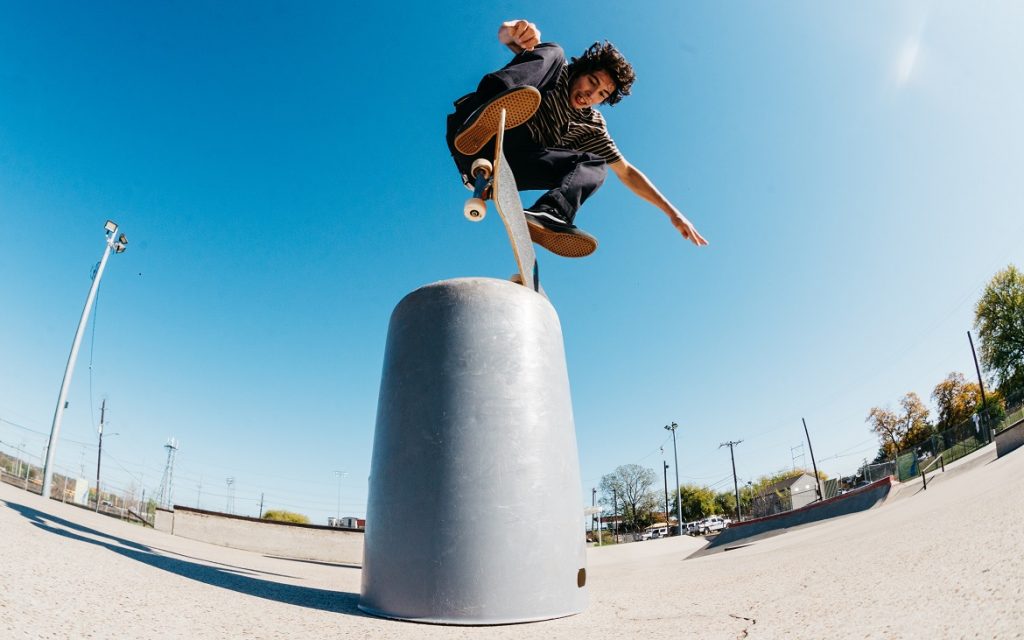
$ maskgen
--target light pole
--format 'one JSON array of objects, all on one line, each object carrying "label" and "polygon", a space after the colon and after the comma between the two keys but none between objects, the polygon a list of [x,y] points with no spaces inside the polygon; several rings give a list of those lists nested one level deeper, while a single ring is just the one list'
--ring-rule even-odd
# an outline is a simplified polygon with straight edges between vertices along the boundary
[{"label": "light pole", "polygon": [[666,525],[670,517],[669,506],[669,501],[667,487],[667,471],[669,466],[663,459],[663,468],[664,490],[665,507],[665,511]]},{"label": "light pole", "polygon": [[681,491],[679,482],[678,465],[678,460],[676,444],[676,430],[678,427],[677,423],[673,422],[669,425],[666,425],[664,428],[672,433],[674,459],[675,467],[675,480],[677,488],[677,515],[679,530],[679,534],[682,535],[682,524],[683,522],[681,510]]},{"label": "light pole", "polygon": [[90,310],[94,301],[110,252],[121,253],[125,250],[128,240],[122,232],[118,237],[118,225],[109,219],[105,225],[105,248],[95,275],[77,328],[60,390],[49,439],[43,473],[42,495],[45,499],[50,496],[52,481],[51,475],[63,413],[67,405],[67,395],[73,374],[78,352]]}]

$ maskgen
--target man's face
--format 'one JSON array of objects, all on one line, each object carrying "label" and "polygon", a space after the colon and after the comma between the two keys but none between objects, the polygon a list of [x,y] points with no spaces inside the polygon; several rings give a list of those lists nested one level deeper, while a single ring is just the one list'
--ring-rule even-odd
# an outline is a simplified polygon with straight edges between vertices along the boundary
[{"label": "man's face", "polygon": [[591,107],[605,101],[615,90],[615,85],[607,71],[600,69],[576,77],[573,81],[569,91],[570,106],[575,109],[583,109]]}]

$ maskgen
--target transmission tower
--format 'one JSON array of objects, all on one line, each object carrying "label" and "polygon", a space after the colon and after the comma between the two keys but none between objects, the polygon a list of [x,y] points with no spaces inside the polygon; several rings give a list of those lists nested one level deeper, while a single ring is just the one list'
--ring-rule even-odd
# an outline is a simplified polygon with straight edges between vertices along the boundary
[{"label": "transmission tower", "polygon": [[163,474],[160,487],[160,504],[165,508],[170,509],[173,490],[173,470],[175,454],[178,448],[178,441],[172,436],[164,446],[167,451],[167,460]]},{"label": "transmission tower", "polygon": [[794,470],[798,469],[797,460],[800,459],[800,467],[801,469],[806,466],[804,450],[803,443],[791,448],[791,453],[792,465]]},{"label": "transmission tower", "polygon": [[235,481],[235,477],[227,477],[226,482],[228,491],[227,500],[227,511],[230,515],[234,513],[234,490],[233,486]]}]

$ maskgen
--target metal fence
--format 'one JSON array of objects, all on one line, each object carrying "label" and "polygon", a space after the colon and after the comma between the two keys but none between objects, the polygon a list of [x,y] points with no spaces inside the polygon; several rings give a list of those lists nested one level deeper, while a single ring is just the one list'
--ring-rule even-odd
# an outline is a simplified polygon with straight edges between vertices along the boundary
[{"label": "metal fence", "polygon": [[897,459],[897,477],[901,482],[917,477],[923,468],[928,467],[941,456],[944,464],[948,464],[973,452],[990,443],[999,430],[1020,418],[1019,414],[1024,413],[1024,403],[1017,401],[1010,405],[1011,410],[990,416],[987,412],[981,412],[952,428],[933,434],[929,439],[901,452]]}]

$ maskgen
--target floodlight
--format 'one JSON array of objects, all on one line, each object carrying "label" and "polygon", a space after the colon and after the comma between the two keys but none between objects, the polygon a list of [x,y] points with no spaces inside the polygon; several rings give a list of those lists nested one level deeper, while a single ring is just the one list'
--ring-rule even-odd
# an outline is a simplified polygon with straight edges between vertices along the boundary
[{"label": "floodlight", "polygon": [[105,224],[105,231],[112,234],[112,233],[116,232],[117,228],[117,224],[111,220],[108,220]]}]

